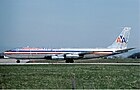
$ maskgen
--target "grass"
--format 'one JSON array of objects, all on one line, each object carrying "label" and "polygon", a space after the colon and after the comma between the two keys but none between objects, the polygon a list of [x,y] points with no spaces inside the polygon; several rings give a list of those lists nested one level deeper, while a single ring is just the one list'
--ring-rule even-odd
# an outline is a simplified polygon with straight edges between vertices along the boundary
[{"label": "grass", "polygon": [[3,89],[70,89],[74,88],[79,89],[140,89],[140,68],[139,66],[117,65],[0,65],[0,88]]}]

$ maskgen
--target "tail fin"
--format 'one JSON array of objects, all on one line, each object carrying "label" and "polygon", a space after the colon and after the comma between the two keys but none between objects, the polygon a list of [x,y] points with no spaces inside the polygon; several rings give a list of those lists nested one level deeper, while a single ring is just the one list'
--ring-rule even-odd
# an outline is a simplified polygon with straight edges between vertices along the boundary
[{"label": "tail fin", "polygon": [[126,49],[127,47],[127,45],[130,33],[131,27],[124,27],[123,31],[122,31],[115,41],[114,43],[113,41],[113,44],[107,48],[113,48],[122,49]]}]

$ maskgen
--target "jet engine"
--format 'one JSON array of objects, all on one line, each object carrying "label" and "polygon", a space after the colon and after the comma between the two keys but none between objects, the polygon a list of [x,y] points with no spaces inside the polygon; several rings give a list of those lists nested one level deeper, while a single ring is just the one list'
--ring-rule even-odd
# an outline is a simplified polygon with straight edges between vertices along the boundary
[{"label": "jet engine", "polygon": [[57,60],[63,60],[64,58],[64,56],[60,56],[54,55],[52,56],[47,56],[43,57],[46,59]]},{"label": "jet engine", "polygon": [[75,59],[80,57],[79,54],[67,54],[63,57],[68,58],[70,58]]},{"label": "jet engine", "polygon": [[62,56],[57,56],[55,55],[50,58],[53,60],[63,60],[65,58]]},{"label": "jet engine", "polygon": [[44,57],[45,59],[58,60],[71,59],[75,59],[80,58],[79,54],[67,54],[63,55],[59,55],[47,56]]}]

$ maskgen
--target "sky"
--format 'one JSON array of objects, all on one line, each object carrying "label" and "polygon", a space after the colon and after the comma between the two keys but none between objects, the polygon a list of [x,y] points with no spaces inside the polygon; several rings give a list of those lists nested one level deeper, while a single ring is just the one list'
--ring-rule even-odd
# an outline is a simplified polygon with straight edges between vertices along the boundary
[{"label": "sky", "polygon": [[140,48],[140,0],[0,0],[0,52],[10,49],[29,46],[32,47],[55,48],[104,48],[112,44],[116,38],[120,33],[122,31],[123,27],[128,26],[132,28],[128,45],[130,47]]}]

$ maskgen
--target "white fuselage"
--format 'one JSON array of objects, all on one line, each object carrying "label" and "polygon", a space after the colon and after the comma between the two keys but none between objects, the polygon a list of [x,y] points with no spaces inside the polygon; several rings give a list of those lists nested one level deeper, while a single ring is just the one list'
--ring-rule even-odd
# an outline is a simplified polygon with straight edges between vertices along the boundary
[{"label": "white fuselage", "polygon": [[37,48],[24,48],[20,49],[15,49],[7,51],[4,52],[4,53],[7,57],[14,58],[43,58],[49,56],[53,57],[52,58],[54,57],[55,60],[57,56],[60,59],[68,58],[72,57],[73,58],[79,58],[81,54],[82,56],[83,54],[82,58],[84,58],[85,55],[89,54],[93,55],[93,57],[103,56],[110,55],[114,53],[115,53],[116,50],[119,50],[117,49],[113,49],[105,48],[107,49],[89,48],[67,48],[53,49]]}]

